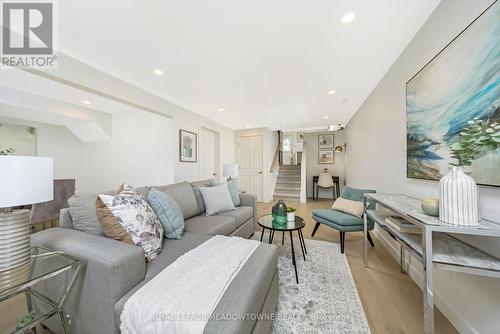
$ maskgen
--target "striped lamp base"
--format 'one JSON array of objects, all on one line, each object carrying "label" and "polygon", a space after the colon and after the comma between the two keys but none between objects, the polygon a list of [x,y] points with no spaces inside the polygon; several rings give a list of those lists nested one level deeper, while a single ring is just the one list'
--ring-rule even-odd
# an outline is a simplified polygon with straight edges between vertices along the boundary
[{"label": "striped lamp base", "polygon": [[31,254],[30,243],[29,210],[15,210],[11,212],[4,212],[0,213],[0,274],[1,272],[0,279],[4,280],[8,279],[4,276],[9,272],[12,272],[13,269],[21,266],[29,262]]},{"label": "striped lamp base", "polygon": [[474,226],[478,225],[479,218],[478,205],[478,191],[477,186],[473,178],[465,174],[461,167],[453,167],[451,171],[446,175],[442,177],[439,183],[439,200],[440,212],[439,216],[440,220],[451,224],[467,226]]}]

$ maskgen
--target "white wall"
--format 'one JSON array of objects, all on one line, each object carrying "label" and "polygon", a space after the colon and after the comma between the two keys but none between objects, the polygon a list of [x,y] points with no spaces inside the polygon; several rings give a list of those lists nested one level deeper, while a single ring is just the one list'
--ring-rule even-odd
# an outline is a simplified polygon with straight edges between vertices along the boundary
[{"label": "white wall", "polygon": [[196,163],[186,162],[180,162],[179,157],[179,129],[190,131],[198,134],[198,142],[200,139],[201,127],[207,128],[219,134],[220,144],[219,154],[220,154],[219,160],[220,164],[219,172],[217,178],[218,181],[226,179],[221,175],[222,169],[222,164],[235,162],[234,149],[234,131],[219,124],[196,114],[190,112],[175,114],[173,121],[173,130],[172,134],[175,145],[175,151],[173,158],[175,162],[174,171],[174,178],[175,182],[190,181],[197,181],[201,179],[200,172],[201,166],[200,161],[199,142],[198,145],[198,160]]},{"label": "white wall", "polygon": [[[347,126],[346,131],[346,184],[350,186],[376,189],[380,192],[402,193],[416,197],[437,196],[438,182],[406,179],[406,168],[405,83],[472,21],[494,1],[488,0],[443,0],[433,14],[393,65]],[[435,270],[435,302],[440,309],[456,327],[462,333],[498,333],[500,326],[500,280]],[[483,217],[500,221],[500,189],[496,188],[480,187],[481,209]],[[471,238],[470,242],[500,258],[500,240],[493,238]],[[417,278],[421,268],[413,261],[412,275]],[[396,257],[398,249],[390,249]],[[392,246],[389,240],[387,247]]]},{"label": "white wall", "polygon": [[[306,183],[307,197],[311,199],[313,195],[312,182],[313,176],[317,176],[323,172],[324,168],[328,168],[328,172],[335,176],[340,176],[340,186],[344,185],[344,159],[345,153],[340,153],[334,152],[334,164],[318,164],[318,135],[326,132],[317,132],[315,133],[304,133],[304,149],[306,153],[307,162],[306,167]],[[334,147],[345,143],[344,132],[345,131],[342,130],[333,132],[334,136]],[[319,198],[333,198],[333,194],[331,190],[323,190],[319,189]]]},{"label": "white wall", "polygon": [[174,181],[174,163],[176,148],[171,138],[173,119],[137,111],[139,112],[126,112],[113,115],[113,138],[108,141],[89,143],[82,142],[65,127],[18,120],[0,117],[0,122],[30,126],[37,128],[37,152],[39,156],[48,156],[54,158],[55,178],[75,178],[78,193],[85,193],[96,192],[117,189],[121,183],[126,182],[134,186],[170,184]]},{"label": "white wall", "polygon": [[[199,138],[200,130],[202,126],[219,133],[220,143],[220,164],[234,163],[234,134],[233,130],[171,102],[155,95],[145,90],[112,76],[89,65],[64,54],[59,53],[59,65],[57,70],[48,70],[47,74],[90,88],[101,94],[109,95],[115,98],[125,101],[134,107],[143,108],[139,112],[146,115],[150,115],[146,110],[150,110],[160,114],[168,115],[173,118],[172,126],[168,132],[163,133],[159,139],[162,139],[164,135],[168,135],[167,145],[173,144],[173,148],[168,157],[174,164],[174,182],[200,180],[200,163],[179,162],[179,128],[197,133]],[[149,130],[136,127],[137,132]]]}]

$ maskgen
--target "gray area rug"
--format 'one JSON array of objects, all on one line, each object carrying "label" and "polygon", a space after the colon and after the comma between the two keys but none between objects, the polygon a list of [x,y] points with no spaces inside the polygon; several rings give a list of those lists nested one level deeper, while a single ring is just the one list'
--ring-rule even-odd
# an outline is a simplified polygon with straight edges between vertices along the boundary
[{"label": "gray area rug", "polygon": [[340,253],[340,245],[333,243],[306,239],[307,254],[304,262],[298,238],[294,238],[299,281],[296,285],[294,269],[291,258],[291,248],[289,240],[285,240],[285,245],[281,247],[281,233],[276,232],[273,243],[279,247],[279,258],[278,262],[280,277],[279,287],[280,291],[276,319],[273,325],[273,332],[277,334],[308,333],[371,333],[355,285],[346,257]]}]

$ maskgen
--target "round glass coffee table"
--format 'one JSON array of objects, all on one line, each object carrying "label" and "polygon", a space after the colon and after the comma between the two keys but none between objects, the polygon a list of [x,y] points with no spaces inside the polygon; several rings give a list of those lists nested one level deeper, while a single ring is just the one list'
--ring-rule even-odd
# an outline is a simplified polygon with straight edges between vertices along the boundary
[{"label": "round glass coffee table", "polygon": [[301,230],[305,227],[304,219],[299,216],[295,215],[295,221],[289,222],[282,224],[277,223],[270,214],[269,215],[265,215],[258,218],[258,224],[262,227],[262,231],[260,241],[262,242],[264,235],[265,230],[268,229],[269,231],[269,241],[270,245],[273,241],[275,231],[282,232],[282,246],[284,243],[285,232],[289,232],[291,245],[292,255],[292,262],[294,266],[297,285],[299,283],[296,263],[292,232],[297,231],[298,236],[304,260],[306,260],[305,255],[307,251],[304,238]]}]

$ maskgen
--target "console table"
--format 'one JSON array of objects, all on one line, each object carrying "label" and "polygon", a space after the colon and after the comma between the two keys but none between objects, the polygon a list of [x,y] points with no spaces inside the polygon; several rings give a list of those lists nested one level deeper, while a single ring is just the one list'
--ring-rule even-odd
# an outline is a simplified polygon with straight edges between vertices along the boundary
[{"label": "console table", "polygon": [[[338,176],[332,176],[332,178],[334,185],[334,199],[338,198],[340,195],[340,180]],[[317,185],[319,177],[320,176],[313,176],[312,190],[313,192],[313,200],[318,199],[318,196],[315,196],[315,192],[317,191]]]},{"label": "console table", "polygon": [[[419,260],[423,265],[424,332],[428,334],[434,333],[434,314],[433,291],[433,267],[451,271],[466,273],[491,277],[500,278],[500,260],[446,233],[475,235],[480,236],[500,237],[500,223],[482,219],[476,227],[458,226],[446,223],[437,218],[424,214],[420,208],[420,200],[403,195],[387,194],[366,194],[364,196],[364,237],[363,246],[364,266],[368,267],[367,252],[367,228],[368,216],[378,225],[389,233],[391,237],[399,243],[401,248],[401,266],[403,262],[403,251],[407,250]],[[420,227],[422,231],[421,235],[415,234],[403,233],[385,224],[385,218],[390,214],[399,216]],[[380,206],[378,210],[370,210],[367,205],[374,202]]]}]

